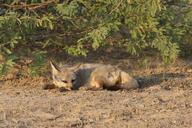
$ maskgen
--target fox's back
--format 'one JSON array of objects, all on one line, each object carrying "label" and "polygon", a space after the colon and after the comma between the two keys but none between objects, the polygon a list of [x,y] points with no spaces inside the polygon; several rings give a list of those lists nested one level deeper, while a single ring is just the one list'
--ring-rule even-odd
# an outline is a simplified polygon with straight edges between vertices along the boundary
[{"label": "fox's back", "polygon": [[76,88],[78,88],[87,84],[90,78],[91,74],[96,68],[101,67],[104,65],[102,64],[81,64],[78,68],[76,72],[77,77],[77,81],[75,85],[73,86]]}]

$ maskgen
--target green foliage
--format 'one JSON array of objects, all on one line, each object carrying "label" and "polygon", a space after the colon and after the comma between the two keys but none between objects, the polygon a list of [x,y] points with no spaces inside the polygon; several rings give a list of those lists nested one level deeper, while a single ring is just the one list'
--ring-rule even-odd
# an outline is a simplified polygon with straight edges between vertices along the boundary
[{"label": "green foliage", "polygon": [[2,58],[4,57],[2,55],[0,60],[2,63],[0,65],[0,77],[6,74],[8,70],[12,68],[14,66],[15,62],[14,61],[16,60],[16,56],[12,55],[7,55],[6,58]]},{"label": "green foliage", "polygon": [[178,44],[181,49],[182,56],[183,55],[192,53],[192,43],[190,39],[189,39],[192,35],[192,4],[190,0],[178,0],[176,1],[172,0],[167,4],[166,5],[166,9],[162,10],[162,11],[159,15],[159,21],[161,26],[164,30],[164,35],[168,36],[171,42],[174,42]]},{"label": "green foliage", "polygon": [[[192,23],[192,3],[188,0],[176,0],[178,1],[170,0],[165,1],[155,0],[112,0],[65,0],[62,2],[59,0],[51,1],[53,0],[25,0],[27,1],[19,0],[7,0],[0,3],[0,51],[6,58],[11,54],[16,55],[17,51],[24,52],[28,49],[35,52],[30,53],[33,57],[33,63],[29,67],[29,74],[38,74],[42,69],[45,57],[44,51],[49,52],[54,49],[62,50],[68,53],[76,56],[81,55],[85,56],[90,52],[105,46],[117,48],[117,47],[127,51],[127,53],[134,56],[142,54],[147,49],[153,49],[158,53],[159,53],[165,63],[170,63],[176,59],[180,51],[183,53],[189,52],[190,44],[192,49],[191,37]],[[6,62],[7,67],[11,67],[14,62],[14,58],[8,62],[7,60],[1,64],[1,70],[8,69],[3,66]],[[108,43],[110,38],[116,38],[112,43]],[[117,38],[116,35],[121,35]]]},{"label": "green foliage", "polygon": [[147,69],[151,66],[150,60],[148,58],[144,58],[138,61],[138,63],[139,67]]},{"label": "green foliage", "polygon": [[45,61],[46,63],[45,56],[46,52],[44,51],[35,51],[31,54],[33,55],[33,59],[32,62],[29,66],[28,72],[30,76],[37,76],[41,74],[42,74],[42,73],[44,70],[46,66],[44,65],[46,64]]}]

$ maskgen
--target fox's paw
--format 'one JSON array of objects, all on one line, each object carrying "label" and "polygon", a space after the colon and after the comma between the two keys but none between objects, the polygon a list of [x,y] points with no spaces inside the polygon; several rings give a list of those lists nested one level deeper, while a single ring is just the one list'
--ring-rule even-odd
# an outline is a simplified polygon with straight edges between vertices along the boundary
[{"label": "fox's paw", "polygon": [[89,87],[85,86],[83,86],[78,89],[84,91],[90,90],[89,89]]},{"label": "fox's paw", "polygon": [[88,91],[89,90],[93,91],[102,90],[103,88],[94,87],[90,86],[82,86],[84,87],[80,87],[79,90]]}]

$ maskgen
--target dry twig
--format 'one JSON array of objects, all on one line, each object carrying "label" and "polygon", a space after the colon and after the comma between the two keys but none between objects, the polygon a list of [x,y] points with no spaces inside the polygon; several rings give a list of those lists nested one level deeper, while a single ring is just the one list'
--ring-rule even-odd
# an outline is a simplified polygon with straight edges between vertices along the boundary
[{"label": "dry twig", "polygon": [[8,8],[17,10],[18,9],[33,10],[41,8],[46,7],[49,5],[58,3],[60,1],[56,0],[48,0],[48,1],[41,3],[37,3],[27,4],[23,2],[19,4],[0,4],[0,6],[7,7]]}]

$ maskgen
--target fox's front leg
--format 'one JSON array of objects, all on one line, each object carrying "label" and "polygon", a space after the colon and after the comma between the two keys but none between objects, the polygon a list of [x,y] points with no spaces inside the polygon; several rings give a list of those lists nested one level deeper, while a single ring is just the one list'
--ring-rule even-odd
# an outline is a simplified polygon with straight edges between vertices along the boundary
[{"label": "fox's front leg", "polygon": [[104,89],[102,88],[104,87],[99,87],[91,86],[87,89],[89,90],[96,91]]},{"label": "fox's front leg", "polygon": [[90,86],[89,88],[88,84],[84,84],[86,85],[82,85],[79,89],[80,90],[86,91],[89,90]]},{"label": "fox's front leg", "polygon": [[97,91],[98,90],[102,90],[103,88],[103,83],[102,85],[103,82],[104,81],[98,78],[92,78],[92,79],[89,83],[89,90]]},{"label": "fox's front leg", "polygon": [[85,91],[90,90],[95,91],[104,89],[100,86],[91,86],[89,85],[87,86],[88,85],[80,87],[80,90],[84,90]]},{"label": "fox's front leg", "polygon": [[101,84],[101,80],[94,78],[92,78],[88,83],[88,84],[80,88],[80,90],[94,90],[92,91],[102,90],[103,89],[103,85]]}]

